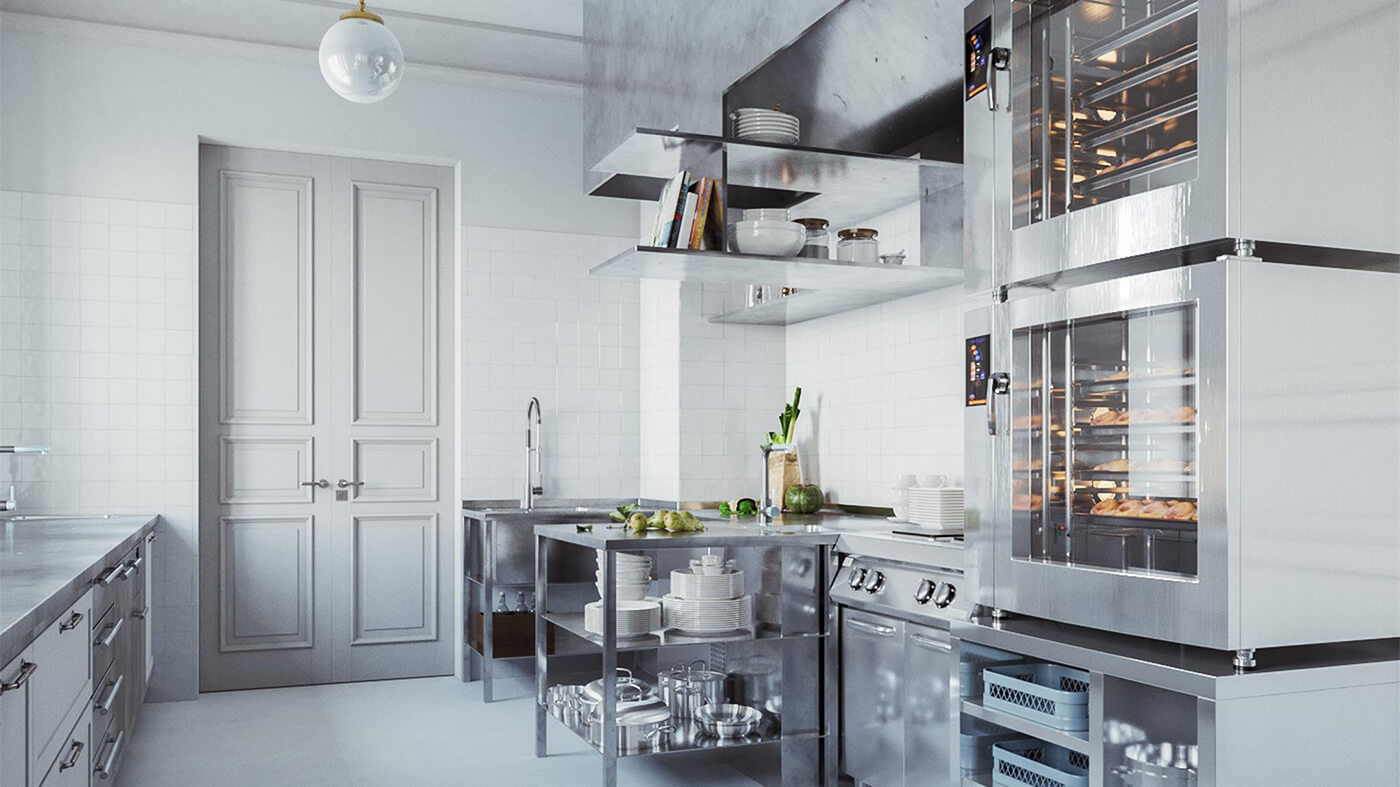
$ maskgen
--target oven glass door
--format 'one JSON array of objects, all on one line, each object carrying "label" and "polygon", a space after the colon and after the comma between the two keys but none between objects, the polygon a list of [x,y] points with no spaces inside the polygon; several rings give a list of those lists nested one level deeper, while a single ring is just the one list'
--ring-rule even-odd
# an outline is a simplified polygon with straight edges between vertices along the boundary
[{"label": "oven glass door", "polygon": [[1013,4],[1012,89],[1013,143],[1013,222],[1016,229],[1077,210],[1197,177],[1197,0],[1079,0],[1067,3],[1048,3],[1043,0],[1017,0]]},{"label": "oven glass door", "polygon": [[1014,330],[1012,343],[1011,440],[1012,558],[1141,574],[1196,577],[1198,556],[1197,389],[1198,306],[1191,302]]}]

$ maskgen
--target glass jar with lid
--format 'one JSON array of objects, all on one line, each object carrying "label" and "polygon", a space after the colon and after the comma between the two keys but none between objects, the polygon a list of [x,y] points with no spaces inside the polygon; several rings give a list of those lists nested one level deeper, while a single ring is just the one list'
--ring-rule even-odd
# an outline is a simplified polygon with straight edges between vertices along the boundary
[{"label": "glass jar with lid", "polygon": [[837,246],[837,259],[841,261],[873,264],[878,262],[878,231],[870,228],[849,228],[840,231]]},{"label": "glass jar with lid", "polygon": [[797,218],[796,222],[803,225],[806,231],[806,237],[803,247],[798,256],[811,258],[830,259],[831,254],[830,250],[829,221],[822,218]]}]

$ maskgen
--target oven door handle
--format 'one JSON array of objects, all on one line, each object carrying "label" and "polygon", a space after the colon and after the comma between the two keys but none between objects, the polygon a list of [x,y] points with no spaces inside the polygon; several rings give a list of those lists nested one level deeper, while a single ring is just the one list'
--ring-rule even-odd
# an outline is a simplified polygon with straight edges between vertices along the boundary
[{"label": "oven door handle", "polygon": [[846,622],[849,626],[857,630],[883,637],[891,637],[897,632],[894,627],[870,623],[858,619],[848,618]]},{"label": "oven door handle", "polygon": [[996,373],[991,375],[988,382],[987,411],[987,426],[989,435],[996,435],[998,422],[997,411],[997,397],[1009,393],[1010,387],[1010,377],[1005,373]]},{"label": "oven door handle", "polygon": [[996,86],[996,75],[998,71],[1009,71],[1010,49],[1003,47],[994,47],[991,51],[988,59],[987,82],[988,107],[990,111],[995,112],[999,109]]}]

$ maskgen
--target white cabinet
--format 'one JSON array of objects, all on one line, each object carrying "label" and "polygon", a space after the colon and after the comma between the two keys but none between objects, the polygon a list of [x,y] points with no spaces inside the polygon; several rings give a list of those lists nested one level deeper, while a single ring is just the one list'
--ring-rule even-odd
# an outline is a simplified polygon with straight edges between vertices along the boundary
[{"label": "white cabinet", "polygon": [[0,670],[0,787],[24,787],[28,784],[29,762],[27,754],[27,717],[29,689],[28,683],[37,670],[30,650],[26,649],[9,664]]},{"label": "white cabinet", "polygon": [[92,594],[90,590],[33,642],[33,661],[39,666],[30,682],[29,747],[33,772],[42,774],[60,753],[72,727],[63,724],[73,716],[70,712],[79,701],[85,706],[91,692]]},{"label": "white cabinet", "polygon": [[84,702],[82,711],[74,725],[62,739],[57,758],[50,766],[40,786],[45,787],[89,787],[92,773],[91,711]]}]

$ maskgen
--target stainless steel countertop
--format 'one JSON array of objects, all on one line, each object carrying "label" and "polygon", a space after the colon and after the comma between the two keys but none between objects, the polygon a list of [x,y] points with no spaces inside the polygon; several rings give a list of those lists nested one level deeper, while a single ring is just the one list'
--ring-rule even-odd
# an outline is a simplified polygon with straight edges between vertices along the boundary
[{"label": "stainless steel countertop", "polygon": [[1219,700],[1347,686],[1400,683],[1400,641],[1392,639],[1260,650],[1256,654],[1259,668],[1238,674],[1231,665],[1231,653],[1134,637],[1031,618],[1013,617],[997,622],[985,617],[952,624],[952,634],[960,639],[1200,697]]},{"label": "stainless steel countertop", "polygon": [[157,517],[153,515],[12,520],[0,520],[0,666],[7,664],[86,592],[92,580],[154,528]]}]

